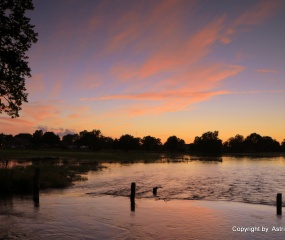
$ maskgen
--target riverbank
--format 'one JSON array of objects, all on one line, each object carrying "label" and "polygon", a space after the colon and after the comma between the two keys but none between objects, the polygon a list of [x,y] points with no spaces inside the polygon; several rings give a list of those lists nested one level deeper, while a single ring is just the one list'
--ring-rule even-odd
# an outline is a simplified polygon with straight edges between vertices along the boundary
[{"label": "riverbank", "polygon": [[90,159],[91,160],[113,162],[130,161],[151,161],[156,160],[160,158],[161,154],[160,152],[153,152],[131,151],[126,152],[122,151],[77,151],[73,150],[51,149],[0,149],[0,155],[2,159],[10,159],[14,158],[18,159],[39,158],[43,158],[41,159],[48,158],[70,158],[82,160],[86,160]]},{"label": "riverbank", "polygon": [[[52,149],[0,149],[0,160],[11,159],[24,159],[37,158],[41,159],[64,158],[71,158],[81,160],[94,160],[102,162],[141,162],[139,161],[150,162],[159,160],[165,157],[165,158],[185,160],[191,160],[190,156],[198,156],[198,158],[209,157],[208,155],[199,154],[184,152],[186,153],[174,152],[176,153],[164,152],[157,152],[135,151],[127,151],[129,152],[121,151],[78,151],[74,150]],[[236,158],[245,157],[251,157],[255,158],[264,157],[268,157],[285,156],[284,152],[264,152],[260,153],[226,153],[219,155],[219,157],[223,156],[238,157]]]},{"label": "riverbank", "polygon": [[86,162],[74,159],[61,161],[53,159],[42,159],[33,158],[29,160],[17,162],[18,161],[8,160],[0,162],[0,197],[7,196],[14,194],[26,194],[24,195],[35,193],[35,189],[39,188],[41,190],[51,188],[65,188],[71,185],[75,182],[87,180],[85,176],[90,170],[97,171],[101,169],[102,167],[98,161],[90,161]]}]

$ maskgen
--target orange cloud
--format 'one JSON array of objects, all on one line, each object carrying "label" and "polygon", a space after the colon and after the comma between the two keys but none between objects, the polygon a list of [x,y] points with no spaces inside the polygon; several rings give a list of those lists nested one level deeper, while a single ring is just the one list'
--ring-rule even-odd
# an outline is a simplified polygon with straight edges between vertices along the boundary
[{"label": "orange cloud", "polygon": [[[182,5],[176,4],[172,1],[168,1],[155,6],[153,11],[145,14],[149,17],[138,27],[140,16],[136,15],[132,12],[130,16],[126,16],[119,21],[117,27],[121,26],[122,31],[112,39],[112,50],[121,48],[123,44],[130,47],[130,51],[137,50],[138,53],[145,51],[144,60],[139,62],[130,63],[126,61],[111,67],[110,72],[117,80],[117,84],[122,88],[122,94],[110,94],[102,97],[86,98],[82,98],[79,100],[114,100],[125,99],[137,102],[130,107],[126,107],[125,111],[135,115],[157,113],[181,110],[194,103],[200,101],[207,100],[216,95],[230,93],[225,90],[215,91],[225,79],[235,75],[244,70],[244,66],[236,66],[223,63],[206,65],[201,62],[213,51],[215,46],[220,42],[227,44],[231,42],[234,35],[244,26],[248,27],[262,23],[266,19],[276,13],[281,3],[278,0],[272,4],[267,1],[262,1],[238,17],[230,23],[226,20],[226,16],[215,19],[210,22],[201,29],[189,35],[182,33],[180,27],[182,18],[180,16],[183,10]],[[146,26],[149,28],[152,34],[148,34],[147,37],[143,36]],[[169,32],[165,30],[167,25],[173,26]],[[136,49],[132,44],[135,38],[139,43],[135,43]],[[167,16],[169,13],[169,17],[164,18],[160,16]],[[139,37],[144,40],[138,41]],[[206,92],[206,95],[199,95]],[[127,21],[131,17],[132,21]],[[158,29],[162,31],[154,31]]]},{"label": "orange cloud", "polygon": [[[152,97],[149,93],[148,99],[158,100],[157,101],[148,103],[144,101],[141,103],[135,103],[128,107],[124,107],[112,112],[108,114],[108,117],[114,116],[127,115],[133,116],[150,115],[159,115],[167,112],[171,112],[184,110],[192,104],[210,99],[212,97],[223,94],[228,94],[228,91],[217,91],[215,92],[201,92],[197,93],[185,92],[180,94],[176,93],[178,95],[169,94],[173,97],[165,99],[165,95],[160,96],[155,93]],[[122,99],[147,100],[142,96],[121,96]]]},{"label": "orange cloud", "polygon": [[114,112],[115,115],[120,114],[125,114],[127,113],[132,115],[151,114],[160,114],[164,112],[178,111],[184,109],[194,103],[207,100],[214,96],[221,94],[228,94],[228,91],[223,90],[217,91],[213,91],[214,88],[218,87],[223,80],[227,78],[235,75],[242,71],[245,67],[232,65],[214,64],[207,66],[199,66],[194,70],[180,73],[170,78],[164,79],[148,87],[148,90],[142,91],[135,93],[134,92],[122,94],[108,95],[100,97],[88,98],[80,98],[81,101],[125,100],[131,100],[131,106],[119,110]]},{"label": "orange cloud", "polygon": [[76,106],[76,110],[74,105],[67,105],[62,101],[57,101],[42,101],[27,103],[23,104],[23,109],[21,113],[21,118],[11,119],[7,117],[0,117],[0,122],[5,128],[5,133],[16,134],[20,132],[24,132],[33,133],[37,129],[42,129],[47,130],[54,131],[62,135],[65,131],[66,128],[72,129],[74,133],[75,129],[81,130],[81,123],[84,129],[86,124],[90,124],[89,121],[94,116],[91,116],[88,106]]},{"label": "orange cloud", "polygon": [[26,116],[37,121],[47,120],[48,119],[58,116],[61,112],[59,107],[53,104],[41,103],[31,103],[26,105],[23,108],[23,112],[25,115]]},{"label": "orange cloud", "polygon": [[[139,66],[133,65],[121,65],[112,67],[111,72],[119,81],[118,84],[126,83],[128,91],[132,91],[155,85],[169,85],[169,78],[175,79],[174,81],[179,83],[181,80],[185,81],[185,78],[188,77],[188,72],[192,73],[189,69],[191,69],[201,61],[206,56],[210,53],[213,46],[221,37],[221,31],[224,25],[224,18],[219,18],[206,26],[195,34],[184,39],[178,34],[173,34],[173,36],[169,38],[166,36],[161,35],[161,42],[169,41],[165,46],[160,47],[148,58]],[[166,79],[154,81],[154,77],[160,78],[164,74],[172,75]]]},{"label": "orange cloud", "polygon": [[[124,12],[118,16],[110,30],[111,34],[111,38],[106,44],[108,52],[118,51],[124,48],[133,49],[138,52],[141,52],[145,49],[150,47],[150,45],[155,46],[163,45],[166,42],[160,40],[164,37],[173,37],[173,31],[177,31],[182,20],[180,16],[186,13],[190,14],[189,10],[195,3],[195,1],[187,2],[187,7],[188,11],[185,10],[185,1],[169,0],[162,1],[155,1],[151,2],[151,7],[145,1],[137,1],[133,3],[127,13]],[[145,34],[150,32],[150,34]]]},{"label": "orange cloud", "polygon": [[[32,121],[31,121],[18,118],[14,118],[12,119],[8,117],[0,117],[0,124],[1,126],[5,126],[6,127],[2,129],[3,133],[7,134],[11,134],[14,135],[20,133],[20,132],[24,133],[31,132],[29,131],[34,125]],[[2,133],[1,130],[0,133]]]}]

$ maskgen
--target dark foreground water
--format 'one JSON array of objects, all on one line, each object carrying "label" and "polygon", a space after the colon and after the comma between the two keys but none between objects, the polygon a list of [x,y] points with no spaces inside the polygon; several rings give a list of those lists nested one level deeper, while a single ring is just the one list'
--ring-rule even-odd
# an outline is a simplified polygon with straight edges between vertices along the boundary
[{"label": "dark foreground water", "polygon": [[[139,163],[126,165],[118,164],[106,164],[107,168],[102,171],[88,173],[88,181],[78,183],[66,190],[56,190],[41,192],[39,206],[34,206],[32,197],[21,198],[17,197],[0,201],[0,239],[285,239],[285,220],[281,216],[276,216],[275,201],[277,192],[285,193],[285,157],[265,158],[239,158],[223,157],[223,162],[199,161],[192,161],[177,163],[153,163],[149,164]],[[136,182],[137,188],[137,197],[134,207],[130,203],[129,198],[131,182]],[[153,196],[152,189],[155,185],[159,187],[157,196]]]}]

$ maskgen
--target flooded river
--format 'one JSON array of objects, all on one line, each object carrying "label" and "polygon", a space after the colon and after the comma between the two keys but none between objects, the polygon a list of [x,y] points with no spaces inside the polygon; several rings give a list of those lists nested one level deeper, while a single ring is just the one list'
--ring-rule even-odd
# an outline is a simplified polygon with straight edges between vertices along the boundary
[{"label": "flooded river", "polygon": [[[276,216],[275,202],[277,192],[285,193],[285,158],[280,156],[271,158],[243,158],[223,157],[222,162],[216,161],[190,161],[180,162],[120,164],[105,164],[103,170],[89,172],[87,181],[79,182],[68,188],[61,190],[47,190],[41,192],[38,206],[34,205],[32,196],[18,197],[0,200],[0,239],[285,239],[285,222],[282,216]],[[130,186],[132,182],[136,182],[136,201],[132,207],[129,199],[130,191]],[[156,197],[152,191],[153,187],[158,187]]]}]

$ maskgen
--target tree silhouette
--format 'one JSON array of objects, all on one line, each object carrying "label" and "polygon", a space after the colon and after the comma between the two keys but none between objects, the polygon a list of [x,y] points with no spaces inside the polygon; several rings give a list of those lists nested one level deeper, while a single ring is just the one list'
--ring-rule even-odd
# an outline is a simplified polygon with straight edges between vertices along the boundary
[{"label": "tree silhouette", "polygon": [[218,137],[219,132],[217,131],[213,131],[215,132],[208,131],[210,132],[203,133],[201,137],[197,137],[197,135],[194,140],[194,149],[199,152],[210,153],[220,153],[222,150],[222,139],[221,141]]},{"label": "tree silhouette", "polygon": [[179,138],[175,136],[170,136],[164,144],[165,149],[169,151],[185,151],[185,142],[184,140]]},{"label": "tree silhouette", "polygon": [[76,140],[77,142],[79,138],[79,135],[77,134],[66,134],[68,135],[64,135],[62,138],[62,141],[61,141],[63,145],[63,146],[68,147],[68,146],[76,144]]},{"label": "tree silhouette", "polygon": [[21,133],[16,135],[13,137],[21,141],[22,141],[25,146],[30,146],[31,142],[32,144],[33,136],[31,134],[27,133]]},{"label": "tree silhouette", "polygon": [[37,146],[40,146],[42,142],[43,132],[42,130],[37,130],[33,133],[32,138],[33,143]]},{"label": "tree silhouette", "polygon": [[285,138],[281,144],[281,150],[285,152]]},{"label": "tree silhouette", "polygon": [[261,145],[262,147],[262,136],[256,133],[253,133],[246,137],[244,141],[245,151],[250,152],[261,152],[262,150]]},{"label": "tree silhouette", "polygon": [[97,130],[95,129],[91,131],[90,132],[86,130],[80,132],[79,135],[79,139],[78,141],[79,145],[83,146],[87,146],[91,149],[96,150],[100,150],[102,146],[102,140],[103,136],[100,130]]},{"label": "tree silhouette", "polygon": [[161,148],[162,144],[160,139],[158,138],[157,138],[150,136],[145,136],[142,140],[142,148],[147,151],[151,151],[158,150]]},{"label": "tree silhouette", "polygon": [[127,134],[123,135],[119,138],[119,148],[126,151],[132,150],[136,150],[140,148],[140,138],[135,138],[131,135]]},{"label": "tree silhouette", "polygon": [[244,137],[241,135],[238,134],[234,137],[232,137],[227,140],[224,144],[224,147],[226,151],[231,152],[243,152],[244,150]]},{"label": "tree silhouette", "polygon": [[116,138],[115,138],[112,144],[112,147],[116,152],[119,147],[119,140]]},{"label": "tree silhouette", "polygon": [[12,139],[13,139],[13,135],[9,135],[11,134],[7,135],[2,133],[0,135],[0,147],[5,146],[5,145],[7,142],[8,141]]},{"label": "tree silhouette", "polygon": [[101,148],[106,149],[111,149],[113,148],[113,144],[114,140],[110,137],[108,137],[102,136],[101,139]]},{"label": "tree silhouette", "polygon": [[25,85],[25,77],[31,77],[31,70],[28,65],[26,53],[33,43],[37,43],[37,33],[34,32],[34,26],[29,23],[30,19],[25,16],[25,11],[34,9],[33,4],[31,0],[1,0],[0,3],[0,113],[4,112],[13,118],[19,116],[18,112],[21,108],[22,102],[27,102],[27,95]]},{"label": "tree silhouette", "polygon": [[[185,141],[175,136],[170,136],[162,146],[161,140],[152,136],[146,136],[142,139],[136,138],[129,134],[122,135],[119,139],[104,136],[101,131],[96,129],[89,132],[86,130],[82,131],[78,134],[68,134],[63,137],[60,145],[60,138],[52,132],[44,132],[41,130],[36,130],[32,135],[27,133],[21,133],[14,136],[12,135],[0,134],[0,147],[6,148],[11,146],[38,147],[43,146],[43,144],[54,147],[64,146],[65,147],[82,146],[80,147],[86,146],[97,151],[103,149],[119,149],[127,151],[132,150],[138,150],[142,149],[146,151],[150,151],[165,150],[174,152],[177,151],[186,151],[186,146]],[[234,137],[229,138],[226,142],[222,143],[218,136],[219,132],[216,131],[203,133],[200,137],[196,136],[193,143],[187,145],[190,152],[215,154],[223,152],[239,153],[248,152],[276,152],[285,151],[285,138],[281,144],[270,136],[262,136],[256,133],[251,134],[245,138],[241,135],[238,134]]]},{"label": "tree silhouette", "polygon": [[260,149],[263,152],[275,152],[280,151],[280,143],[268,136],[263,136],[262,139]]},{"label": "tree silhouette", "polygon": [[60,140],[59,136],[54,133],[55,132],[45,132],[42,137],[42,142],[46,144],[51,147],[59,145],[60,141]]}]

